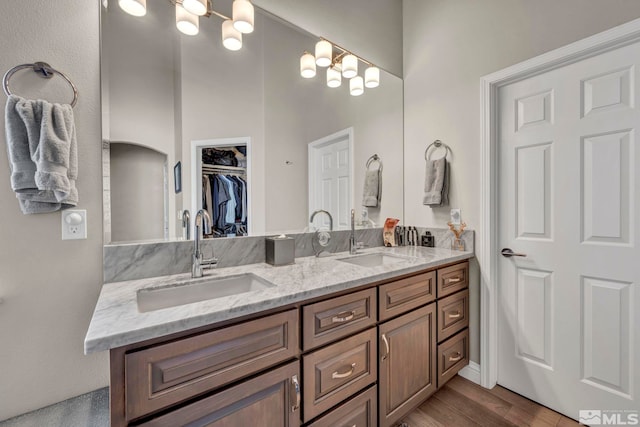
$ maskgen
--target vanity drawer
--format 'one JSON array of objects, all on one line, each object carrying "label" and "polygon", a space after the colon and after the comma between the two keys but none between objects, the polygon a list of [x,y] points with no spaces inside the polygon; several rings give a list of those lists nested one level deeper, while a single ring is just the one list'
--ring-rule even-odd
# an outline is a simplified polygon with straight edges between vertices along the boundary
[{"label": "vanity drawer", "polygon": [[454,294],[437,301],[438,323],[437,340],[440,342],[448,338],[469,325],[469,291],[466,290],[461,292]]},{"label": "vanity drawer", "polygon": [[175,341],[125,355],[125,367],[126,407],[127,419],[131,420],[239,379],[296,356],[298,352],[298,313],[296,309]]},{"label": "vanity drawer", "polygon": [[438,279],[437,280],[437,297],[440,298],[451,294],[468,287],[468,283],[469,263],[467,262],[458,264],[437,270]]},{"label": "vanity drawer", "polygon": [[469,363],[468,355],[469,347],[469,338],[468,328],[438,346],[438,387],[440,387],[453,377],[457,372]]},{"label": "vanity drawer", "polygon": [[330,342],[364,329],[375,324],[376,320],[376,288],[369,289],[346,295],[302,307],[303,327],[303,350],[308,350]]},{"label": "vanity drawer", "polygon": [[376,381],[377,377],[377,335],[375,327],[361,333],[304,356],[303,357],[303,413],[304,421],[307,422],[334,406],[344,401],[360,390]]},{"label": "vanity drawer", "polygon": [[136,426],[157,427],[198,426],[233,427],[257,426],[300,427],[300,419],[299,394],[296,386],[299,374],[299,363],[295,361],[262,374],[249,380],[242,382],[224,390],[154,418]]},{"label": "vanity drawer", "polygon": [[308,427],[377,427],[377,386],[373,386],[314,422],[308,425]]},{"label": "vanity drawer", "polygon": [[381,321],[404,313],[435,300],[435,292],[436,272],[432,271],[403,279],[379,286],[379,316]]}]

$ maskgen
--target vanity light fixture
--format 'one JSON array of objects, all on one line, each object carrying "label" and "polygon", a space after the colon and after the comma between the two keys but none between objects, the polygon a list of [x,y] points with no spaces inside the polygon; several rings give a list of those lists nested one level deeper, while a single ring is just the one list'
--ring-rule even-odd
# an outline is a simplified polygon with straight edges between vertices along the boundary
[{"label": "vanity light fixture", "polygon": [[345,78],[350,79],[355,77],[358,73],[358,60],[356,56],[352,54],[348,54],[343,57],[342,62],[342,74]]},{"label": "vanity light fixture", "polygon": [[224,21],[222,25],[222,33],[223,45],[228,49],[234,51],[241,49],[242,45],[242,33],[237,30],[233,25],[233,21],[229,19]]},{"label": "vanity light fixture", "polygon": [[[365,87],[372,88],[378,87],[380,83],[380,69],[371,63],[340,46],[324,38],[320,38],[315,47],[315,56],[305,51],[300,60],[300,71],[303,78],[313,78],[316,74],[316,65],[320,67],[327,67],[326,78],[327,87],[336,88],[342,85],[342,77],[350,80],[350,91],[351,95],[356,96],[363,95]],[[358,75],[358,62],[362,62],[368,66],[365,71],[364,78]]]},{"label": "vanity light fixture", "polygon": [[316,43],[315,50],[315,60],[317,65],[321,67],[327,67],[332,64],[333,54],[333,49],[332,44],[325,40],[321,40]]},{"label": "vanity light fixture", "polygon": [[254,31],[254,8],[250,1],[246,0],[234,0],[232,8],[233,24],[234,28],[241,33],[247,34]]},{"label": "vanity light fixture", "polygon": [[327,86],[331,88],[336,88],[341,86],[341,82],[342,78],[341,68],[339,64],[334,64],[328,68],[326,76],[327,80]]},{"label": "vanity light fixture", "polygon": [[316,66],[315,57],[311,54],[305,51],[300,60],[300,73],[303,78],[311,78],[315,77],[316,73]]},{"label": "vanity light fixture", "polygon": [[207,4],[207,0],[183,0],[182,6],[190,13],[194,15],[200,16],[204,16],[207,12],[208,9]]},{"label": "vanity light fixture", "polygon": [[354,76],[350,81],[350,94],[353,96],[359,96],[363,94],[364,92],[364,84],[362,76]]},{"label": "vanity light fixture", "polygon": [[[222,30],[222,38],[223,46],[230,50],[239,50],[242,46],[242,34],[250,33],[254,31],[254,8],[250,0],[234,0],[233,7],[233,18],[228,17],[214,10],[212,6],[212,0],[170,0],[168,1],[176,7],[176,26],[178,30],[187,35],[196,35],[199,31],[199,16],[208,17],[215,15],[223,19]],[[147,0],[118,0],[119,6],[126,12],[135,16],[144,16],[146,13],[146,6]]]},{"label": "vanity light fixture", "polygon": [[379,86],[380,76],[380,69],[374,66],[369,66],[365,71],[365,86],[368,88],[374,88]]},{"label": "vanity light fixture", "polygon": [[191,35],[189,36],[197,35],[199,31],[199,16],[193,14],[189,12],[184,8],[182,4],[176,4],[176,26],[179,31],[186,35]]},{"label": "vanity light fixture", "polygon": [[118,0],[118,3],[121,9],[131,15],[138,17],[144,16],[146,13],[146,0]]}]

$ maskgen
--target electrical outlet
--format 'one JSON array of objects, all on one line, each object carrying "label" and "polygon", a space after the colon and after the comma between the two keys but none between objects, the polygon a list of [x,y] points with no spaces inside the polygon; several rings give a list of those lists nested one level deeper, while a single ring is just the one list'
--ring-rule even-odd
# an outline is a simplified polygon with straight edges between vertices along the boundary
[{"label": "electrical outlet", "polygon": [[86,220],[87,214],[86,210],[64,210],[61,215],[62,231],[62,240],[83,239],[87,239],[87,227]]}]

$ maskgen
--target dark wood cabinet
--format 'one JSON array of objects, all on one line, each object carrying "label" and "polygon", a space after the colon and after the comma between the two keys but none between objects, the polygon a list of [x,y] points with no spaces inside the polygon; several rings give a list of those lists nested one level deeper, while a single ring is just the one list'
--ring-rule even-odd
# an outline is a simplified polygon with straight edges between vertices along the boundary
[{"label": "dark wood cabinet", "polygon": [[253,379],[241,383],[228,389],[153,419],[140,425],[147,427],[171,427],[186,426],[235,427],[241,426],[264,427],[300,427],[300,411],[299,366],[298,362],[292,362],[284,366],[267,372]]},{"label": "dark wood cabinet", "polygon": [[364,286],[355,292],[344,292],[256,314],[239,321],[215,325],[117,348],[111,350],[111,426],[118,427],[131,425],[162,426],[203,425],[221,427],[253,426],[262,427],[298,427],[303,422],[309,427],[392,427],[468,364],[469,342],[468,326],[469,318],[468,261],[436,269],[426,270]]},{"label": "dark wood cabinet", "polygon": [[289,311],[171,342],[132,352],[125,355],[126,394],[126,411],[128,420],[134,419],[232,382],[294,357],[298,354],[298,310]]},{"label": "dark wood cabinet", "polygon": [[373,386],[330,412],[316,421],[308,425],[308,427],[377,427],[377,387]]},{"label": "dark wood cabinet", "polygon": [[383,427],[392,426],[411,410],[433,393],[436,389],[436,309],[435,304],[431,304],[379,325],[379,398],[379,425]]},{"label": "dark wood cabinet", "polygon": [[376,382],[377,378],[377,358],[376,327],[347,338],[303,356],[304,409],[303,413],[304,421],[307,422],[334,406],[339,404],[367,386]]}]

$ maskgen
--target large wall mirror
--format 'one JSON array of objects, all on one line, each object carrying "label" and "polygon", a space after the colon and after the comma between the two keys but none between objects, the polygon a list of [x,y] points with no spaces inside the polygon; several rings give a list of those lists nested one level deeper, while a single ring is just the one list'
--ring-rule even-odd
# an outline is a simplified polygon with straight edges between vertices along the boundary
[{"label": "large wall mirror", "polygon": [[[362,218],[363,192],[367,162],[375,154],[383,162],[380,206],[368,209],[368,224],[383,225],[385,217],[403,218],[403,81],[382,69],[379,88],[366,89],[362,96],[351,96],[346,78],[339,88],[327,88],[324,68],[318,67],[318,75],[311,80],[300,77],[299,60],[304,50],[312,51],[319,38],[256,7],[255,32],[244,35],[242,50],[227,51],[221,43],[221,20],[215,16],[200,19],[200,34],[185,37],[175,28],[175,10],[169,0],[148,0],[146,17],[126,15],[114,1],[102,10],[102,79],[103,127],[104,225],[106,243],[187,239],[183,224],[184,210],[190,210],[192,238],[194,210],[202,208],[215,209],[221,201],[204,195],[215,186],[235,198],[234,212],[220,222],[224,231],[213,236],[260,235],[302,231],[309,228],[310,213],[319,208],[332,213],[334,229],[349,228],[349,209],[356,209],[356,218]],[[215,9],[230,16],[231,0],[216,0]],[[327,224],[326,215],[317,215],[313,226]],[[226,178],[209,179],[214,175],[222,175]]]}]

